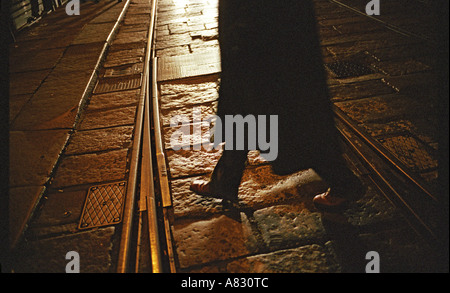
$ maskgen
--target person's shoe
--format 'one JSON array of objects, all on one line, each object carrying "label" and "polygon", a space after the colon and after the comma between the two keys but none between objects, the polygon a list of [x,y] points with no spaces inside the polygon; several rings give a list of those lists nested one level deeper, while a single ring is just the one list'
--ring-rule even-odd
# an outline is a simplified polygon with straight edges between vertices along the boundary
[{"label": "person's shoe", "polygon": [[37,20],[37,17],[33,16],[32,16],[27,19],[27,23],[29,24]]},{"label": "person's shoe", "polygon": [[334,212],[339,211],[343,209],[348,205],[349,201],[348,199],[337,196],[332,193],[331,188],[327,188],[329,189],[325,192],[315,196],[313,199],[313,202],[316,208],[323,211]]},{"label": "person's shoe", "polygon": [[228,194],[221,192],[215,188],[213,188],[211,183],[210,181],[202,180],[197,180],[199,179],[192,181],[190,186],[190,190],[200,195],[210,197],[227,200],[230,201],[236,201],[238,200],[237,195],[234,196],[230,194]]}]

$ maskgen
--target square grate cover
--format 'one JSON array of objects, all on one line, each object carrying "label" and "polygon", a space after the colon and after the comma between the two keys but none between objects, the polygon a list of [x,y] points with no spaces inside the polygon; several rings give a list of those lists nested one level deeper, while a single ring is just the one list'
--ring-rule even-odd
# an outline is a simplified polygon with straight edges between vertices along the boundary
[{"label": "square grate cover", "polygon": [[407,166],[413,170],[417,172],[422,172],[437,168],[438,163],[434,156],[427,151],[424,145],[423,145],[417,140],[415,138],[408,135],[398,135],[400,136],[395,136],[381,139],[379,140],[384,146]]},{"label": "square grate cover", "polygon": [[122,221],[123,205],[126,192],[126,182],[118,182],[114,183],[93,186],[89,189],[79,224],[79,229],[85,229],[109,225],[117,224]]},{"label": "square grate cover", "polygon": [[141,75],[129,75],[131,76],[112,77],[104,78],[100,79],[94,91],[96,94],[100,93],[104,93],[118,91],[133,89],[139,88],[141,85]]},{"label": "square grate cover", "polygon": [[370,68],[358,62],[354,61],[339,61],[335,62],[326,64],[327,68],[333,72],[336,76],[337,78],[341,78],[356,77],[360,76],[374,73],[374,71]]}]

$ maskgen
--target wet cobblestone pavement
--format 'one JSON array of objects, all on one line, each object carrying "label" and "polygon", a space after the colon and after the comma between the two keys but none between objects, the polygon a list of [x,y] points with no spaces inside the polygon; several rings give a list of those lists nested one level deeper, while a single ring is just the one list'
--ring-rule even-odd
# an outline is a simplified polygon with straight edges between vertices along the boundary
[{"label": "wet cobblestone pavement", "polygon": [[[240,208],[231,215],[224,211],[220,200],[208,199],[189,191],[189,182],[198,177],[208,178],[220,155],[220,151],[194,151],[192,146],[206,140],[208,127],[197,125],[192,117],[191,128],[199,127],[203,133],[191,131],[190,150],[167,150],[175,215],[173,230],[179,270],[185,272],[364,272],[366,252],[373,250],[379,252],[384,272],[422,272],[435,270],[432,248],[416,235],[399,212],[372,187],[342,215],[321,214],[312,205],[312,196],[324,191],[325,185],[313,170],[306,170],[287,176],[276,176],[257,153],[251,154],[239,191]],[[417,86],[418,78],[428,89],[433,66],[425,63],[426,55],[418,53],[426,46],[420,39],[404,37],[369,19],[329,1],[315,1],[322,40],[325,63],[357,59],[370,68],[371,73],[356,77],[339,78],[329,70],[329,83],[334,104],[375,137],[385,137],[402,126],[404,131],[420,131],[420,117],[429,117],[424,110],[435,107],[428,99],[407,96],[407,91],[427,95],[424,91],[411,91],[410,87]],[[215,111],[220,76],[216,64],[219,52],[217,37],[217,3],[213,1],[178,1],[164,0],[159,2],[156,49],[159,59],[161,107],[166,147],[170,144],[170,138],[179,127],[170,127],[167,122],[173,116],[181,114],[191,118],[194,111],[200,111],[203,120]],[[436,143],[436,136],[425,130],[420,135],[430,146]],[[377,56],[388,55],[393,51],[410,50],[418,55],[405,55],[382,58]],[[215,56],[205,60],[202,56]],[[417,49],[411,49],[412,43]]]},{"label": "wet cobblestone pavement", "polygon": [[[128,178],[129,158],[140,88],[143,59],[150,18],[150,4],[146,1],[135,0],[125,7],[126,1],[119,3],[111,0],[94,3],[89,1],[81,5],[81,18],[76,20],[67,16],[64,9],[57,10],[18,37],[15,47],[11,49],[11,92],[11,124],[10,141],[11,157],[10,198],[11,236],[15,242],[15,272],[65,272],[67,251],[76,251],[84,262],[80,272],[115,272],[120,225],[111,225],[85,230],[79,229],[79,223],[89,188],[94,185],[122,182]],[[52,64],[48,68],[48,76],[36,81],[36,88],[26,91],[30,97],[28,102],[19,105],[14,92],[21,89],[20,79],[16,79],[17,58],[22,58],[25,72],[35,73],[35,59],[25,46],[24,53],[20,55],[22,45],[29,43],[48,48],[50,42],[61,51],[61,56],[55,56]],[[127,17],[115,30],[114,25],[123,11]],[[67,22],[77,26],[77,30],[61,25]],[[17,181],[27,175],[32,179],[26,181]],[[114,38],[106,45],[110,32]],[[54,41],[52,35],[64,35]],[[110,204],[103,202],[103,209]],[[123,205],[116,204],[119,211]]]}]

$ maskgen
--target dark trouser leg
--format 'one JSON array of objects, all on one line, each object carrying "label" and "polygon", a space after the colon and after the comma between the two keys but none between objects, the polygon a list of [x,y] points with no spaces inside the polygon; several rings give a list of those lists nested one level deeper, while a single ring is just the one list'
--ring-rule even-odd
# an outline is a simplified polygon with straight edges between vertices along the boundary
[{"label": "dark trouser leg", "polygon": [[364,188],[361,182],[357,176],[350,170],[346,164],[345,160],[341,156],[337,156],[324,164],[320,164],[314,168],[318,175],[324,179],[331,189],[334,195],[340,197],[345,198],[350,200],[363,195]]},{"label": "dark trouser leg", "polygon": [[31,4],[32,16],[37,18],[38,16],[39,18],[39,5],[38,0],[31,0]]},{"label": "dark trouser leg", "polygon": [[248,151],[224,150],[222,155],[214,169],[210,179],[212,189],[217,191],[227,199],[233,199],[237,198],[238,190],[245,167],[246,160]]},{"label": "dark trouser leg", "polygon": [[53,9],[53,1],[51,0],[43,0],[44,12],[52,11]]}]

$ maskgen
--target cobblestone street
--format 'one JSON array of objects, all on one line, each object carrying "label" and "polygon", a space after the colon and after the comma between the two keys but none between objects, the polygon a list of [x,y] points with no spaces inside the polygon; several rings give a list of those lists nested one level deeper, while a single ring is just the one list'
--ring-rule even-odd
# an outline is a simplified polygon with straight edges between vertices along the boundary
[{"label": "cobblestone street", "polygon": [[[80,254],[82,273],[117,273],[123,232],[126,228],[123,222],[126,199],[130,197],[133,155],[142,143],[137,139],[139,114],[145,98],[145,60],[153,2],[148,0],[82,2],[80,17],[68,17],[62,7],[45,16],[38,22],[19,32],[10,48],[10,184],[9,189],[10,231],[14,272],[64,272],[67,262],[65,255],[69,250]],[[443,259],[435,244],[416,232],[405,213],[384,195],[360,160],[350,154],[346,156],[349,166],[367,187],[367,192],[342,213],[319,212],[311,202],[315,195],[325,192],[328,187],[313,168],[282,176],[273,173],[270,164],[255,151],[250,151],[240,187],[238,208],[227,208],[221,200],[197,195],[189,189],[191,181],[199,178],[208,179],[223,150],[206,150],[199,146],[209,138],[210,124],[202,122],[217,112],[221,69],[218,35],[218,0],[158,0],[154,37],[156,90],[159,100],[162,138],[170,189],[170,231],[177,273],[364,273],[368,262],[366,254],[371,251],[379,253],[381,273],[441,272]],[[334,108],[349,120],[354,127],[388,150],[391,155],[438,194],[438,131],[435,38],[431,1],[408,0],[382,1],[382,16],[369,18],[364,11],[367,0],[314,0],[317,22],[329,89]],[[106,196],[97,201],[98,210],[117,209],[112,222],[97,226],[92,224],[104,216],[94,208],[88,209],[88,197],[105,186],[115,190],[113,199]],[[183,149],[173,150],[173,139],[181,127],[172,125],[170,120],[178,115],[185,117],[192,135],[176,141]],[[147,253],[148,234],[132,241],[136,254]],[[152,260],[150,255],[130,270],[142,273],[151,272]],[[138,207],[130,213],[134,215],[147,209],[142,199],[132,203]],[[442,224],[438,215],[430,214],[428,219],[434,228]],[[281,104],[283,97],[275,97]]]},{"label": "cobblestone street", "polygon": [[[221,200],[203,198],[189,190],[189,182],[198,177],[208,178],[222,151],[197,151],[192,148],[207,139],[207,126],[191,121],[190,150],[170,151],[170,138],[179,127],[169,127],[169,120],[176,115],[192,117],[195,111],[201,111],[202,120],[214,113],[217,106],[220,67],[217,22],[217,1],[179,1],[163,0],[159,2],[156,46],[159,59],[159,79],[162,115],[174,204],[175,219],[173,232],[180,272],[363,272],[366,263],[365,254],[373,250],[379,252],[384,272],[432,271],[434,264],[432,249],[415,235],[399,212],[382,196],[373,187],[343,215],[321,214],[312,206],[312,198],[326,188],[318,175],[311,169],[287,176],[275,176],[269,165],[256,153],[251,154],[239,191],[240,209],[236,214],[227,215],[222,209]],[[432,64],[425,64],[427,54],[414,55],[424,46],[420,40],[405,37],[394,32],[364,16],[340,7],[330,1],[315,1],[322,40],[325,63],[357,57],[371,60],[378,70],[368,75],[340,80],[330,71],[329,82],[334,104],[377,136],[375,128],[380,125],[379,132],[386,132],[386,125],[409,125],[408,129],[418,129],[419,125],[409,121],[399,121],[391,117],[403,117],[400,112],[413,116],[418,120],[417,111],[412,111],[411,106],[423,110],[434,105],[428,102],[415,105],[401,95],[417,83],[404,74],[430,75]],[[401,51],[403,47],[413,52],[413,57],[400,53],[402,57],[378,58],[392,51],[392,46]],[[432,133],[427,132],[422,135],[432,145],[436,140]],[[199,136],[193,129],[202,129],[203,137]],[[355,170],[363,177],[364,170]],[[429,79],[421,79],[425,84]]]}]

